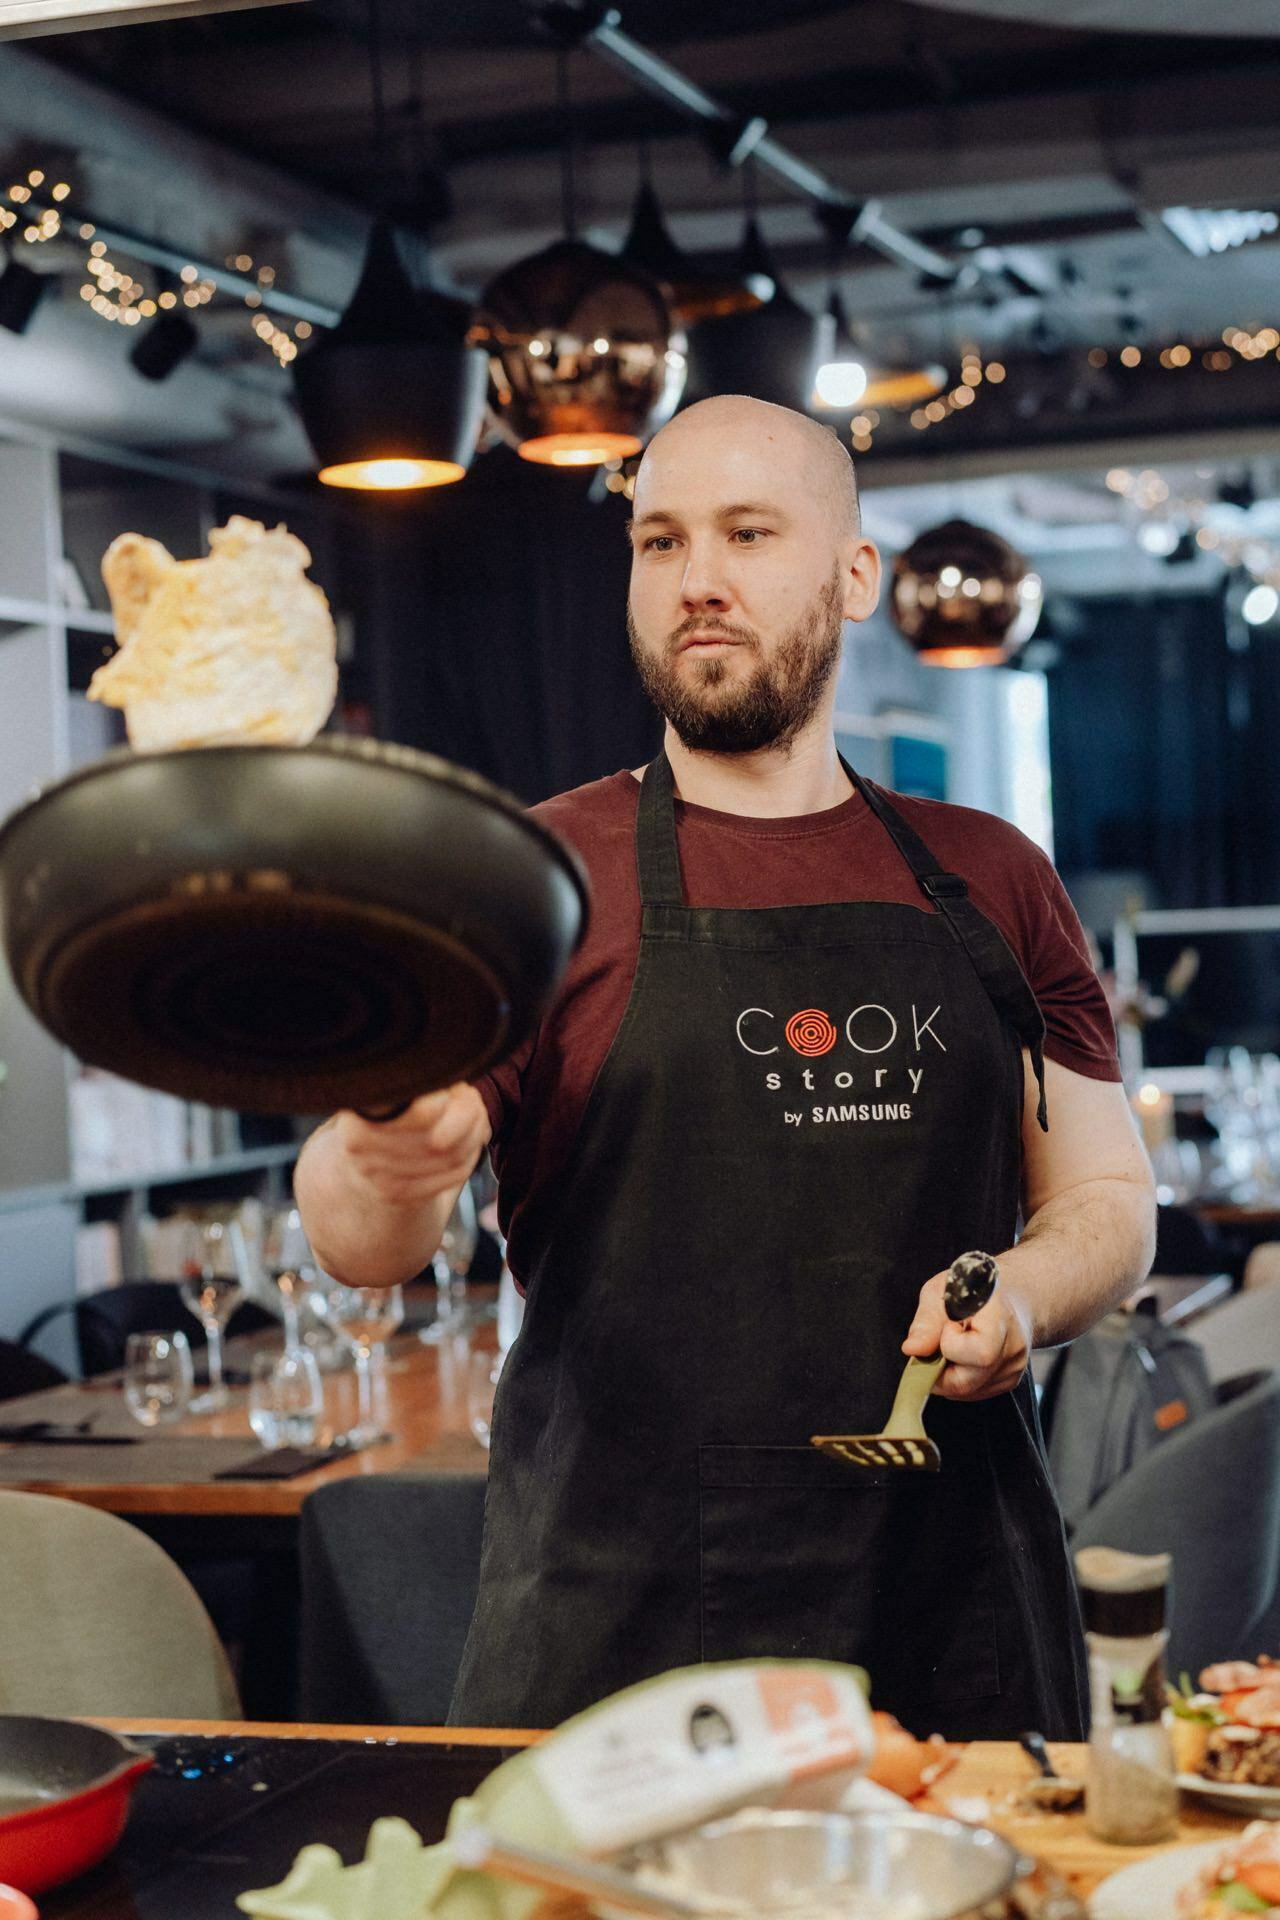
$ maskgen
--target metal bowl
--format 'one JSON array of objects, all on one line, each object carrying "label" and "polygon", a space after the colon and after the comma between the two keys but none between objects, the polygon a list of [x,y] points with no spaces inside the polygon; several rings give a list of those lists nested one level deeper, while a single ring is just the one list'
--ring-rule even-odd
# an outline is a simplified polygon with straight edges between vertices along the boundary
[{"label": "metal bowl", "polygon": [[1019,1854],[1005,1839],[990,1830],[905,1809],[849,1814],[751,1809],[664,1842],[639,1868],[655,1872],[655,1882],[677,1875],[681,1890],[717,1902],[733,1903],[743,1914],[784,1916],[796,1920],[960,1920],[1006,1894],[1018,1874]]}]

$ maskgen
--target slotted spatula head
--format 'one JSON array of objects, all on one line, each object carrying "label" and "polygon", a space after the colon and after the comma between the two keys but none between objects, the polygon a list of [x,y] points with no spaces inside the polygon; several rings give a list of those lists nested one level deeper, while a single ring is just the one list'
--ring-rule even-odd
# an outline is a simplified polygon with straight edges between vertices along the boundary
[{"label": "slotted spatula head", "polygon": [[[938,1447],[925,1431],[923,1420],[924,1405],[946,1363],[940,1354],[927,1359],[908,1358],[888,1420],[878,1433],[858,1435],[814,1435],[810,1443],[821,1452],[857,1468],[938,1471],[942,1463]],[[968,1319],[988,1303],[998,1280],[998,1265],[990,1255],[978,1251],[960,1255],[949,1269],[944,1291],[946,1317],[957,1322]]]}]

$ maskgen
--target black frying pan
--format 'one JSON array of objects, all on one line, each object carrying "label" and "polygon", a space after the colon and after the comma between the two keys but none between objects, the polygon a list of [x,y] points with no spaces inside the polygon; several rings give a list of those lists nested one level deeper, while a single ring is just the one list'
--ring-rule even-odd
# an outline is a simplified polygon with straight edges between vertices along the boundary
[{"label": "black frying pan", "polygon": [[517,1047],[537,1022],[585,929],[589,892],[577,857],[503,792],[440,759],[398,746],[325,735],[306,748],[233,746],[164,753],[116,752],[44,790],[0,827],[0,918],[5,952],[19,992],[38,1020],[83,1061],[190,1100],[263,1113],[319,1114],[341,1106],[376,1112],[482,1071]]}]

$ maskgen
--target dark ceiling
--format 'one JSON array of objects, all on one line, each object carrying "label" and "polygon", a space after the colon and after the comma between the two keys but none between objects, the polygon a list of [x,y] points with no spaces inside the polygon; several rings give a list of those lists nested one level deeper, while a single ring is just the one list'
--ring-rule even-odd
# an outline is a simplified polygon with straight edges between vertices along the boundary
[{"label": "dark ceiling", "polygon": [[[1200,259],[1173,235],[1162,215],[1175,206],[1280,212],[1280,24],[1269,38],[1065,29],[896,0],[619,0],[622,30],[722,104],[729,127],[762,116],[770,136],[856,206],[876,199],[892,225],[937,249],[956,278],[944,286],[862,242],[836,253],[805,197],[764,167],[732,168],[700,128],[586,43],[563,58],[571,109],[561,108],[556,43],[535,0],[305,0],[299,3],[39,39],[33,53],[363,211],[387,204],[403,228],[429,236],[436,273],[476,296],[494,274],[561,232],[563,155],[570,128],[579,229],[606,247],[621,240],[639,179],[650,174],[680,244],[706,261],[733,258],[749,193],[758,197],[766,238],[793,292],[818,307],[838,281],[859,345],[883,361],[929,358],[957,365],[960,345],[1052,373],[1051,381],[1018,379],[946,426],[947,445],[1015,445],[1280,420],[1280,362],[1233,363],[1238,379],[1219,381],[1206,363],[1227,329],[1280,325],[1280,233]],[[1190,369],[1162,382],[1156,355],[1183,340],[1194,350]],[[1146,353],[1140,378],[1118,377],[1115,356],[1136,341]],[[385,108],[378,140],[371,56],[376,47]],[[561,0],[553,14],[599,17],[589,0]],[[1167,0],[1182,23],[1216,9]],[[342,291],[313,285],[298,291],[341,304]],[[1016,0],[1017,9],[1059,12],[1041,0]]]}]

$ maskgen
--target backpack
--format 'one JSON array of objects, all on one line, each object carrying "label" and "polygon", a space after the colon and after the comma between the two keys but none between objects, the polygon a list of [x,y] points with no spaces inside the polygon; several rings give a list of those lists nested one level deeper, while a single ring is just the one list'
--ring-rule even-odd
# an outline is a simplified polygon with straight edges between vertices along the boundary
[{"label": "backpack", "polygon": [[1069,1531],[1109,1487],[1169,1435],[1218,1404],[1204,1352],[1190,1336],[1165,1326],[1155,1315],[1154,1302],[1134,1312],[1114,1312],[1060,1352],[1044,1391],[1040,1411],[1046,1433],[1049,1465]]}]

